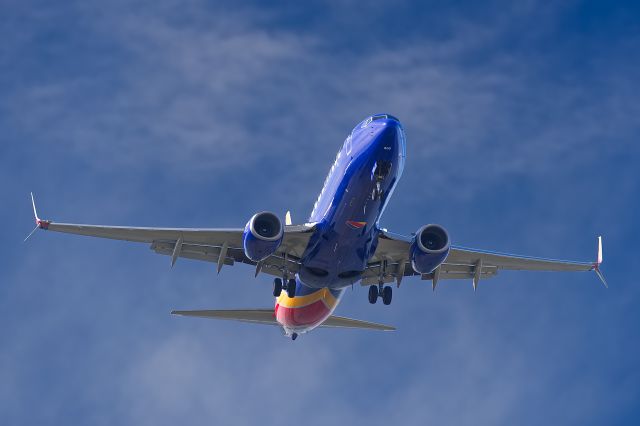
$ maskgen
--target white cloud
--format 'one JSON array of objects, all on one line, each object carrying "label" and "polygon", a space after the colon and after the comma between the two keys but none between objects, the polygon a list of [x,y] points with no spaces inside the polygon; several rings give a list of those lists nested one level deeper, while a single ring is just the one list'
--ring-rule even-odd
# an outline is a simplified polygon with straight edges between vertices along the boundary
[{"label": "white cloud", "polygon": [[[399,227],[421,221],[437,209],[446,210],[451,223],[464,223],[465,235],[482,235],[480,227],[496,241],[561,251],[562,235],[574,236],[585,219],[586,202],[582,192],[565,201],[554,187],[560,177],[579,193],[591,185],[584,173],[610,154],[617,155],[631,144],[637,113],[637,90],[629,70],[608,74],[606,63],[592,65],[599,88],[592,93],[589,81],[549,77],[546,54],[483,54],[476,63],[467,57],[500,40],[510,21],[492,27],[462,24],[450,40],[413,41],[405,45],[339,52],[322,36],[268,27],[259,12],[211,14],[200,2],[182,20],[170,14],[178,5],[161,3],[161,11],[86,13],[89,40],[109,41],[104,64],[85,52],[83,58],[99,62],[98,73],[61,74],[44,82],[17,83],[4,105],[4,123],[24,134],[38,155],[23,169],[4,168],[5,182],[31,175],[59,203],[55,213],[131,221],[193,215],[190,209],[210,209],[212,222],[238,214],[230,192],[249,191],[243,183],[218,189],[218,176],[245,176],[270,182],[254,204],[270,202],[292,208],[297,219],[307,210],[338,146],[351,125],[368,113],[386,110],[405,120],[410,142],[405,185],[393,201],[402,215],[389,216]],[[170,307],[259,307],[270,304],[267,279],[259,278],[253,288],[247,267],[227,268],[216,278],[209,266],[182,262],[167,276],[167,262],[152,255],[145,247],[40,234],[2,277],[6,346],[0,358],[2,411],[17,419],[34,418],[56,423],[74,406],[98,423],[280,423],[305,417],[309,424],[352,423],[526,423],[521,413],[561,423],[596,418],[619,404],[622,390],[603,391],[609,373],[621,373],[633,360],[600,370],[582,354],[599,349],[591,345],[629,337],[629,331],[592,328],[615,311],[631,312],[636,293],[597,293],[590,277],[553,278],[562,287],[547,295],[546,276],[507,275],[485,284],[474,297],[469,284],[447,283],[435,296],[419,281],[403,284],[390,311],[368,306],[362,290],[347,295],[339,314],[399,324],[400,333],[385,335],[320,330],[291,343],[269,328],[167,318]],[[526,212],[510,210],[508,206],[476,208],[492,190],[515,175],[538,184],[550,198],[532,196]],[[610,208],[599,217],[610,222],[616,206],[638,190],[632,172],[608,195],[611,174],[597,188]],[[488,224],[468,212],[434,205],[444,191],[448,200],[510,222]],[[180,181],[180,190],[155,189],[156,182]],[[531,235],[526,242],[506,231],[510,226]],[[190,196],[203,203],[189,208],[178,201]],[[65,170],[79,158],[90,170]],[[217,193],[208,200],[200,190],[213,186]],[[586,367],[576,374],[573,361]],[[77,193],[93,198],[79,203]],[[140,206],[150,213],[140,218]],[[616,357],[599,354],[606,362]]]}]

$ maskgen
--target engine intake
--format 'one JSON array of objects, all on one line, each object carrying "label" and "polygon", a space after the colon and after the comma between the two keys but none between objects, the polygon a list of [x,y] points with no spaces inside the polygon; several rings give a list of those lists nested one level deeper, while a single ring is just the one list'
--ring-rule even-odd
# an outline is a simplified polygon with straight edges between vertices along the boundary
[{"label": "engine intake", "polygon": [[243,247],[246,256],[253,261],[258,262],[264,260],[275,252],[282,242],[284,233],[284,228],[279,218],[274,214],[270,212],[262,212],[254,215],[248,222],[245,227],[243,234]]},{"label": "engine intake", "polygon": [[412,268],[418,273],[423,274],[427,274],[432,272],[442,263],[446,260],[450,250],[450,240],[447,231],[439,225],[432,224],[421,227],[416,234],[410,250]]}]

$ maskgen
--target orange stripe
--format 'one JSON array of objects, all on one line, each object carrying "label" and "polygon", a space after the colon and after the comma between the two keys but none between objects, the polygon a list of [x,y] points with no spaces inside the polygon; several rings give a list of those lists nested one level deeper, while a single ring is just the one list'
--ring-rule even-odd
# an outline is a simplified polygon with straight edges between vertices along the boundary
[{"label": "orange stripe", "polygon": [[329,309],[333,308],[337,302],[337,299],[331,293],[328,288],[324,288],[305,296],[297,296],[290,298],[283,290],[282,295],[278,297],[277,302],[280,306],[291,308],[297,308],[309,305],[321,299]]}]

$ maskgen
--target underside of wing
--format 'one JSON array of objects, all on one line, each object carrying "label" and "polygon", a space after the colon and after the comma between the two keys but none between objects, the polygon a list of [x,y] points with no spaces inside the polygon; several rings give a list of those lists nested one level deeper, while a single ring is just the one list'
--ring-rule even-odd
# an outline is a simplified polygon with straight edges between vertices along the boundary
[{"label": "underside of wing", "polygon": [[[422,279],[433,280],[464,279],[474,279],[474,287],[479,280],[494,277],[501,270],[548,271],[595,271],[606,286],[606,282],[599,269],[602,259],[602,248],[601,237],[598,237],[598,256],[596,262],[581,262],[550,259],[502,253],[452,246],[446,260],[433,273],[421,275]],[[394,281],[400,282],[402,277],[418,275],[411,267],[410,250],[413,238],[383,231],[379,238],[379,243],[375,254],[363,275],[362,285],[369,285],[381,282],[386,283]]]},{"label": "underside of wing", "polygon": [[223,265],[232,265],[237,262],[256,266],[256,273],[263,272],[276,276],[282,276],[284,271],[294,273],[299,270],[301,258],[315,229],[316,224],[290,225],[290,216],[283,230],[282,243],[272,255],[261,261],[259,265],[246,256],[243,245],[244,228],[225,229],[199,228],[167,228],[110,226],[62,223],[39,219],[32,194],[33,209],[37,227],[49,231],[94,237],[150,244],[150,248],[159,254],[171,256],[171,266],[180,258],[184,258],[217,263],[218,272]]},{"label": "underside of wing", "polygon": [[[140,227],[121,227],[48,222],[45,229],[51,231],[95,237],[135,242],[150,243],[150,248],[159,254],[172,256],[172,265],[177,257],[217,263],[221,265],[232,265],[237,262],[253,265],[258,264],[246,257],[242,243],[243,229],[146,228]],[[276,252],[261,262],[260,271],[276,276],[281,276],[286,264],[288,272],[296,272],[299,268],[299,260],[305,250],[314,229],[314,224],[307,225],[290,225],[284,227],[284,235],[282,243]]]},{"label": "underside of wing", "polygon": [[452,265],[477,265],[480,261],[483,266],[491,267],[492,266],[497,269],[510,270],[551,271],[589,271],[594,269],[594,262],[580,262],[550,259],[508,254],[487,251],[453,246],[445,263]]}]

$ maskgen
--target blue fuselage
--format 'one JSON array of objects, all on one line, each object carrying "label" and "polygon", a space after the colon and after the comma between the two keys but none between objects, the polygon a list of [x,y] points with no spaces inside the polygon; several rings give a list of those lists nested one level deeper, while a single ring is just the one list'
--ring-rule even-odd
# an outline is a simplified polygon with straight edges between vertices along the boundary
[{"label": "blue fuselage", "polygon": [[312,289],[325,288],[338,290],[358,282],[376,248],[378,235],[378,222],[403,171],[406,153],[405,137],[401,124],[396,118],[383,114],[370,117],[356,126],[344,142],[328,175],[322,190],[309,218],[309,222],[317,223],[317,228],[302,258],[302,267],[298,275],[301,286]]}]

